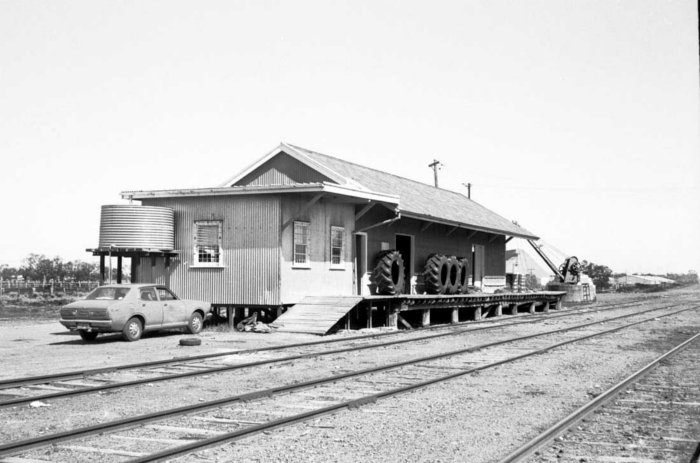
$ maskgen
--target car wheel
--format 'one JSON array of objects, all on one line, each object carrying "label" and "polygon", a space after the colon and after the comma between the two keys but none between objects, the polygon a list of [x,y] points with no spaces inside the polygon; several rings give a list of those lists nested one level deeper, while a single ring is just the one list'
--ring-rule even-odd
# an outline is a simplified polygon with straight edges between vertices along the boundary
[{"label": "car wheel", "polygon": [[203,322],[202,316],[198,312],[194,312],[191,316],[188,322],[187,328],[187,332],[191,334],[197,334],[202,330]]},{"label": "car wheel", "polygon": [[142,334],[142,324],[139,319],[134,317],[128,320],[124,327],[122,331],[122,335],[125,341],[136,341],[140,339]]},{"label": "car wheel", "polygon": [[98,334],[97,332],[91,331],[82,330],[78,330],[78,332],[81,338],[85,341],[93,341],[97,338]]}]

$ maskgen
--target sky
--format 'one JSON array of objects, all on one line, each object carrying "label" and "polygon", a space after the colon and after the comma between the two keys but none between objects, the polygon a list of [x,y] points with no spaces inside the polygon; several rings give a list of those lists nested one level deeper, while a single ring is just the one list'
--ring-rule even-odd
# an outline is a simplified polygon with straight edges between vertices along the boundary
[{"label": "sky", "polygon": [[611,267],[615,272],[700,272],[700,110],[697,3],[687,0],[612,0],[306,1],[101,1],[0,0],[0,264],[19,265],[29,252],[93,262],[86,249],[98,245],[100,205],[121,204],[120,191],[217,186],[283,141],[423,182],[433,183],[432,160],[440,160],[439,186],[466,193],[463,183],[472,183],[472,199],[528,229],[564,253]]}]

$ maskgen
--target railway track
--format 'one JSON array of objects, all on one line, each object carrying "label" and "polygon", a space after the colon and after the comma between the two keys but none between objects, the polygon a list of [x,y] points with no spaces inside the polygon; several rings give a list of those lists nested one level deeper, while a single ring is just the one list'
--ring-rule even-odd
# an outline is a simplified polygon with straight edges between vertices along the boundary
[{"label": "railway track", "polygon": [[[453,325],[433,326],[412,332],[396,331],[344,338],[211,354],[80,371],[4,380],[0,382],[0,409],[29,403],[97,393],[165,381],[204,376],[316,357],[334,355],[368,349],[382,348],[404,344],[426,341],[453,336],[460,336],[476,332],[537,323],[543,320],[542,314],[519,316],[517,320],[499,319],[490,319]],[[617,310],[636,310],[635,301],[629,303],[591,308],[581,308],[545,316],[548,321]],[[280,357],[249,361],[237,361],[233,364],[218,361],[236,356],[244,357],[265,352],[287,353]],[[669,305],[645,309],[636,313],[642,314],[673,307]],[[327,348],[336,344],[346,344],[348,347]],[[124,372],[129,372],[125,379]]]},{"label": "railway track", "polygon": [[[530,314],[521,313],[513,318],[524,318],[529,320],[508,321],[512,316],[501,318],[488,318],[477,321],[471,321],[442,325],[433,325],[414,329],[410,331],[400,330],[341,338],[325,339],[317,341],[262,347],[251,349],[237,350],[168,359],[111,366],[107,367],[17,378],[0,379],[0,390],[5,390],[37,384],[48,384],[55,381],[82,379],[90,376],[131,370],[166,367],[187,362],[201,362],[231,355],[237,355],[261,352],[269,352],[328,345],[339,343],[345,343],[396,336],[409,336],[426,332],[458,329],[465,326],[469,327],[482,324],[500,324],[507,327],[511,324],[537,323],[544,313]],[[580,306],[564,310],[558,314],[549,313],[546,318],[557,318],[617,309],[647,303],[653,303],[660,299],[660,296],[652,297],[647,296],[617,304],[589,305]]]},{"label": "railway track", "polygon": [[700,454],[700,365],[697,361],[700,357],[700,333],[681,341],[673,348],[556,423],[504,458],[501,463],[526,461],[533,462],[655,462],[697,462]]},{"label": "railway track", "polygon": [[[700,307],[695,306],[676,310],[664,308],[665,312],[652,315],[641,313],[629,314],[544,332],[508,338],[438,354],[356,370],[337,372],[333,375],[232,396],[217,400],[158,412],[0,445],[0,457],[18,454],[37,460],[48,458],[52,461],[93,461],[98,454],[100,460],[160,461],[239,439],[272,429],[289,425],[373,402],[381,399],[538,355],[563,346],[614,333],[630,327],[652,322]],[[139,452],[133,452],[134,443],[138,443]]]}]

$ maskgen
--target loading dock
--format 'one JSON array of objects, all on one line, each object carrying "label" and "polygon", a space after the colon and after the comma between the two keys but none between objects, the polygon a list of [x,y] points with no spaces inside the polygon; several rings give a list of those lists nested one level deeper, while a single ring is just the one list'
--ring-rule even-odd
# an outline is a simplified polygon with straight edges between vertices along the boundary
[{"label": "loading dock", "polygon": [[[323,335],[334,329],[348,329],[385,327],[393,329],[402,328],[411,329],[415,326],[430,326],[434,314],[439,313],[444,322],[449,315],[449,324],[467,320],[480,320],[489,316],[514,315],[523,310],[530,313],[561,309],[564,292],[545,291],[533,293],[468,294],[464,295],[406,295],[384,296],[307,297],[291,311],[281,315],[274,324],[280,332],[293,332]],[[413,324],[406,320],[408,314],[419,314]]]}]

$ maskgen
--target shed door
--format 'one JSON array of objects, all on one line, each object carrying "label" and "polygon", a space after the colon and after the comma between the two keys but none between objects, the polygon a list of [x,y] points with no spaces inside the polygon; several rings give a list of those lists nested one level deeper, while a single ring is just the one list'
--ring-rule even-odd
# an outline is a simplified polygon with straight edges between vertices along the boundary
[{"label": "shed door", "polygon": [[405,283],[403,292],[407,294],[411,294],[411,279],[414,273],[413,262],[413,235],[408,235],[396,234],[395,237],[397,251],[401,254],[404,262],[404,277]]},{"label": "shed door", "polygon": [[472,255],[473,269],[472,273],[473,277],[473,281],[472,284],[478,287],[482,287],[482,282],[485,271],[485,247],[482,245],[473,245],[473,257]]}]

